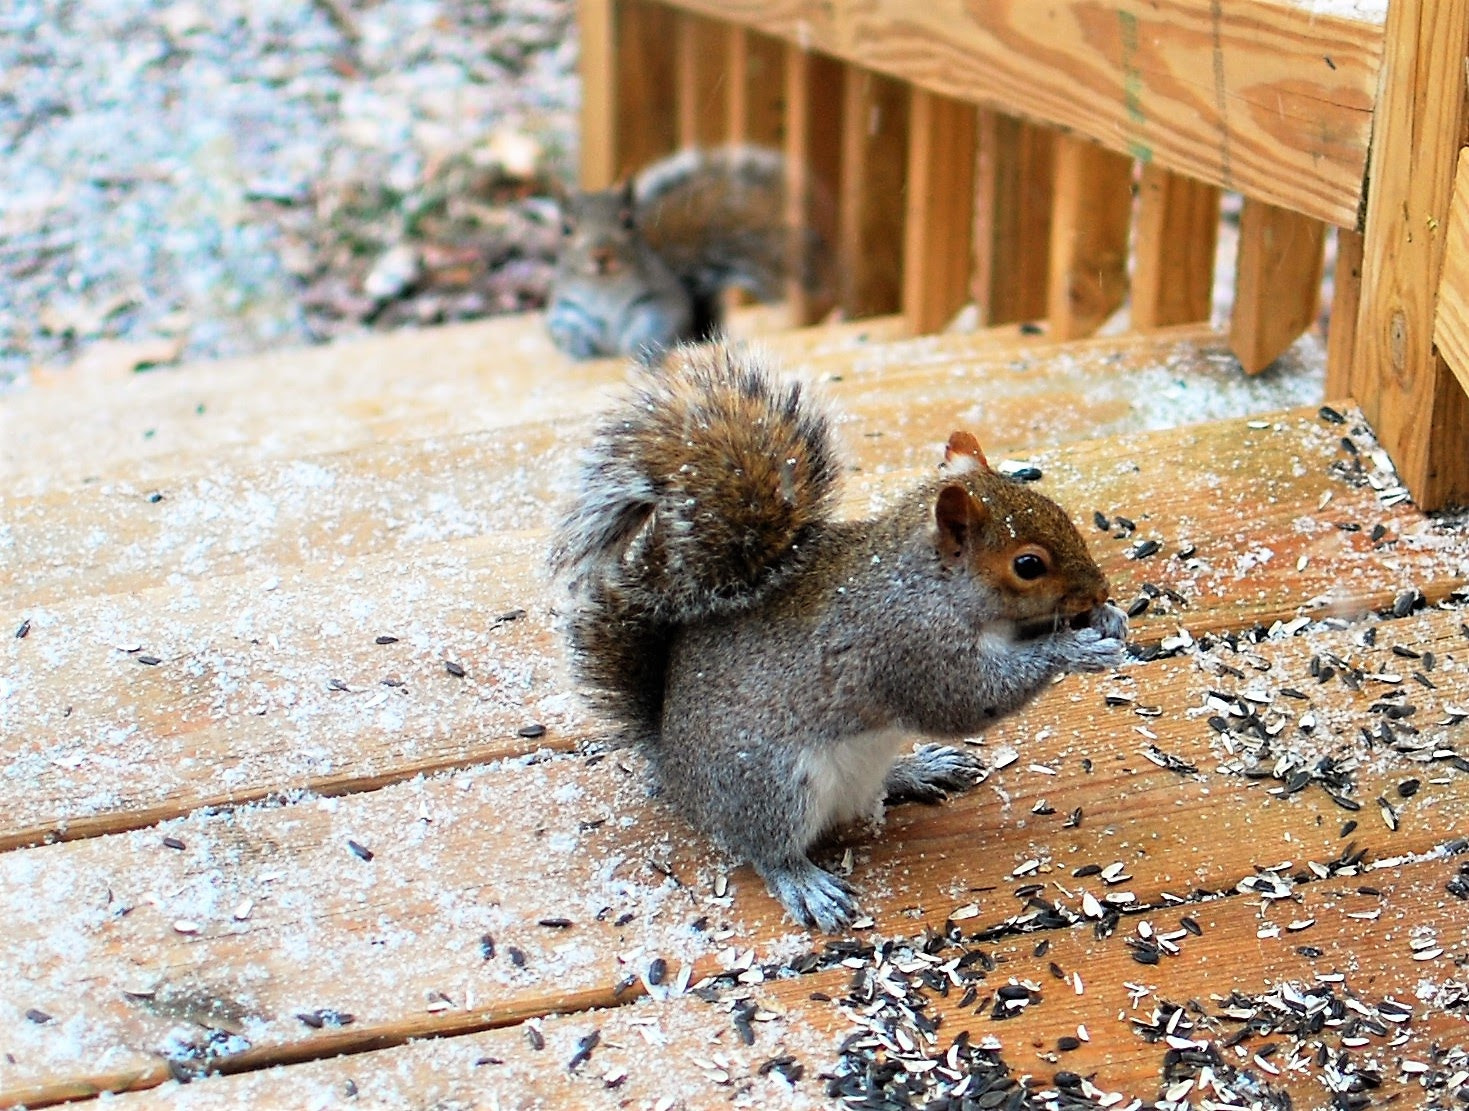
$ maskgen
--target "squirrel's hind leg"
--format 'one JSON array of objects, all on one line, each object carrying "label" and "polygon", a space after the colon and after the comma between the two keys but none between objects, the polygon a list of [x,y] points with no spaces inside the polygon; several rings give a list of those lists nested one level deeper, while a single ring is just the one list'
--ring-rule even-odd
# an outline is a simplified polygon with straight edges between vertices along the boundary
[{"label": "squirrel's hind leg", "polygon": [[755,862],[755,868],[766,882],[771,892],[798,924],[828,933],[837,932],[850,924],[856,916],[856,901],[851,887],[842,879],[820,868],[802,855],[773,863]]},{"label": "squirrel's hind leg", "polygon": [[897,760],[887,774],[884,786],[887,803],[911,801],[934,803],[941,801],[952,791],[962,791],[975,785],[986,771],[983,763],[970,753],[954,747],[934,744],[924,744],[911,754]]}]

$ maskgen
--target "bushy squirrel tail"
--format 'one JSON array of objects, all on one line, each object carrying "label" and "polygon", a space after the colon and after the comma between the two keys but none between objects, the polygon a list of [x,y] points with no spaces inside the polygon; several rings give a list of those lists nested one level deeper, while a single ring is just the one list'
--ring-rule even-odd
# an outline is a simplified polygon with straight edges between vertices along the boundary
[{"label": "bushy squirrel tail", "polygon": [[747,349],[718,343],[676,349],[661,369],[644,371],[631,397],[600,423],[587,456],[577,497],[556,536],[552,567],[569,578],[575,600],[569,623],[573,653],[581,679],[600,693],[605,708],[637,734],[655,736],[661,711],[668,646],[677,627],[754,608],[801,570],[811,538],[832,516],[840,470],[827,415],[798,382],[779,380],[766,359]]},{"label": "bushy squirrel tail", "polygon": [[726,288],[739,286],[765,302],[784,297],[787,279],[795,278],[806,292],[816,297],[827,293],[832,281],[829,249],[815,230],[791,231],[787,222],[787,163],[781,151],[759,146],[738,143],[723,147],[686,149],[644,169],[634,183],[641,233],[698,298],[713,298]]}]

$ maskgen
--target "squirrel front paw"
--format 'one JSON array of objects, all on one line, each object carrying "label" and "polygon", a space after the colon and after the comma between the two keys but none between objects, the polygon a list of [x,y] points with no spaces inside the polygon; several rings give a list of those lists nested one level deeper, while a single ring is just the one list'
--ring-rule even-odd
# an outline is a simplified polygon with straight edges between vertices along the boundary
[{"label": "squirrel front paw", "polygon": [[911,754],[896,761],[888,773],[884,785],[887,803],[910,801],[936,803],[944,800],[950,792],[964,790],[972,786],[982,778],[986,770],[984,764],[969,752],[950,746],[925,743]]},{"label": "squirrel front paw", "polygon": [[1096,672],[1108,670],[1121,664],[1125,657],[1125,637],[1111,636],[1097,627],[1086,627],[1079,630],[1065,630],[1053,637],[1053,651],[1058,664],[1065,670],[1079,672]]},{"label": "squirrel front paw", "polygon": [[1125,641],[1128,633],[1128,618],[1126,612],[1109,602],[1094,609],[1089,616],[1089,626],[1107,638]]},{"label": "squirrel front paw", "polygon": [[567,300],[553,303],[546,317],[547,328],[555,345],[575,359],[589,359],[610,353],[603,339],[604,323],[586,312],[574,302]]},{"label": "squirrel front paw", "polygon": [[765,880],[771,892],[799,925],[829,933],[837,932],[850,924],[856,916],[856,901],[851,887],[843,880],[819,868],[803,856],[794,860],[771,865],[756,864],[756,868]]}]

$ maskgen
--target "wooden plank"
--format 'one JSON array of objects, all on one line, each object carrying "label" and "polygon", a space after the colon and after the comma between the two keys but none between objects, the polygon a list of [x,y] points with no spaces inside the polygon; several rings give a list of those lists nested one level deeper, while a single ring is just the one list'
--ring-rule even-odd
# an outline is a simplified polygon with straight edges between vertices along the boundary
[{"label": "wooden plank", "polygon": [[903,193],[906,177],[908,114],[908,87],[895,80],[850,66],[844,68],[841,146],[841,180],[838,208],[837,257],[841,280],[840,303],[846,317],[861,317],[897,311],[901,306],[903,283]]},{"label": "wooden plank", "polygon": [[1328,333],[1326,396],[1349,396],[1355,357],[1356,332],[1360,307],[1364,238],[1360,232],[1339,227],[1336,231],[1337,247]]},{"label": "wooden plank", "polygon": [[669,47],[677,41],[677,13],[665,5],[644,0],[617,0],[615,61],[614,156],[616,180],[622,180],[674,150],[679,142],[677,97],[678,73],[675,50]]},{"label": "wooden plank", "polygon": [[1365,211],[1363,281],[1351,383],[1418,502],[1430,510],[1452,502],[1469,502],[1469,398],[1433,347],[1433,303],[1442,267],[1455,161],[1465,135],[1463,59],[1469,39],[1469,2],[1424,3],[1420,0],[1395,0],[1388,11],[1387,40],[1389,44],[1372,143],[1373,180]]},{"label": "wooden plank", "polygon": [[785,47],[780,42],[742,27],[729,26],[727,30],[730,80],[728,90],[729,139],[734,142],[745,142],[777,148],[783,147],[785,135]]},{"label": "wooden plank", "polygon": [[1121,153],[1342,226],[1354,225],[1362,196],[1384,33],[1373,12],[1352,20],[1286,0],[1163,0],[1150,4],[1130,3],[1103,10],[1084,0],[1044,4],[961,4],[956,0],[917,5],[905,0],[878,0],[858,5],[823,4],[813,0],[678,0],[680,7],[743,24],[961,100],[985,104],[1093,139]]},{"label": "wooden plank", "polygon": [[[756,960],[785,959],[806,949],[752,875],[693,837],[642,790],[640,760],[630,754],[514,762],[409,782],[341,799],[198,813],[155,829],[0,854],[0,900],[13,944],[0,1009],[27,1038],[0,1082],[0,1102],[41,1101],[97,1088],[150,1086],[168,1075],[155,1049],[187,1060],[245,1052],[248,1066],[514,1022],[528,1015],[612,1004],[615,984],[664,956],[674,979],[686,964],[700,977],[753,948]],[[1205,718],[1208,691],[1260,693],[1262,721],[1287,720],[1271,754],[1360,760],[1351,795],[1367,801],[1353,839],[1369,860],[1421,854],[1461,832],[1469,777],[1362,744],[1357,725],[1377,726],[1378,683],[1354,693],[1338,680],[1312,686],[1309,658],[1328,651],[1371,673],[1404,666],[1388,645],[1402,642],[1437,653],[1436,689],[1413,692],[1424,737],[1436,746],[1462,744],[1465,725],[1433,726],[1469,690],[1459,613],[1432,613],[1381,629],[1376,647],[1359,647],[1349,633],[1324,633],[1131,667],[1121,676],[1074,677],[1050,690],[1026,715],[985,738],[986,754],[1021,745],[1026,757],[945,806],[895,808],[879,840],[851,839],[858,864],[853,879],[881,935],[916,935],[976,903],[965,930],[1007,922],[1027,906],[1012,890],[1038,881],[1049,899],[1083,914],[1083,889],[1099,897],[1122,888],[1070,875],[1084,865],[1122,861],[1136,906],[1223,890],[1285,858],[1304,873],[1343,856],[1342,812],[1318,786],[1280,798],[1263,782],[1215,770],[1230,756]],[[1157,766],[1142,755],[1148,742],[1202,770],[1189,776]],[[316,1029],[295,1016],[325,1011],[354,1015],[351,1025]],[[1399,820],[1392,831],[1372,811],[1375,796],[1392,796]],[[1315,735],[1298,734],[1293,722],[1309,704],[1319,720]],[[34,1031],[19,1017],[32,1007],[55,1018]],[[190,1018],[201,1027],[196,1050],[177,1026]],[[1280,696],[1285,685],[1308,691],[1308,704]],[[1396,784],[1417,777],[1419,792],[1402,799]],[[35,899],[36,877],[45,875],[49,898]],[[1106,695],[1132,695],[1136,704],[1108,705]],[[1158,705],[1158,716],[1137,716],[1133,705]],[[1249,677],[1206,672],[1212,661]],[[490,933],[497,955],[484,958],[481,938]],[[714,895],[717,877],[728,874],[729,893]],[[206,1042],[210,1026],[236,1033]]]},{"label": "wooden plank", "polygon": [[577,16],[580,41],[578,64],[582,88],[580,112],[579,183],[583,190],[598,190],[610,187],[617,177],[616,145],[617,71],[616,29],[619,0],[577,0]]},{"label": "wooden plank", "polygon": [[1447,226],[1447,236],[1442,274],[1439,283],[1434,322],[1434,342],[1445,363],[1458,379],[1461,388],[1469,390],[1469,147],[1460,151]]},{"label": "wooden plank", "polygon": [[[238,576],[189,582],[166,566],[112,583],[121,593],[7,611],[11,628],[30,621],[29,636],[0,638],[5,698],[0,701],[0,726],[16,740],[6,774],[27,787],[0,796],[0,846],[128,828],[220,802],[259,798],[288,786],[340,793],[543,745],[567,747],[596,735],[596,724],[560,698],[561,646],[549,629],[558,598],[542,577],[543,534],[388,548],[377,559],[319,557],[296,569],[247,557]],[[1354,616],[1416,588],[1436,602],[1461,583],[1467,554],[1461,536],[1407,507],[1385,512],[1335,448],[1339,428],[1293,413],[1252,429],[1244,420],[1083,444],[1030,457],[1045,472],[1045,489],[1072,510],[1121,603],[1135,609],[1134,639],[1152,645],[1186,627],[1196,637],[1294,617]],[[886,472],[870,461],[849,483],[845,508],[859,513],[931,473],[931,462],[921,469]],[[1092,511],[1133,516],[1138,529],[1100,532],[1087,522]],[[536,721],[550,728],[523,746],[515,731]],[[470,677],[455,682],[442,667],[446,656],[465,666]],[[466,477],[494,453],[476,450],[463,460]],[[1142,540],[1162,545],[1152,557],[1134,558]],[[528,615],[507,627],[495,615],[518,609]],[[133,540],[102,547],[155,550]],[[116,768],[136,769],[120,782]]]},{"label": "wooden plank", "polygon": [[1152,163],[1142,166],[1139,189],[1137,240],[1131,302],[1131,326],[1142,329],[1210,320],[1211,315],[1215,255],[1220,217],[1219,188],[1181,176]]},{"label": "wooden plank", "polygon": [[[253,357],[160,370],[106,383],[66,381],[66,388],[35,388],[0,396],[0,480],[7,495],[32,494],[109,476],[145,483],[219,463],[276,459],[340,450],[376,442],[457,434],[588,411],[605,402],[606,390],[626,378],[626,363],[616,359],[575,362],[553,348],[539,313],[422,330],[408,330],[320,347],[289,349]],[[733,313],[730,332],[740,338],[757,338],[778,354],[865,346],[878,339],[906,335],[906,326],[894,318],[804,332],[770,331],[789,328],[789,318],[779,310],[758,306]]]},{"label": "wooden plank", "polygon": [[[1186,913],[1204,932],[1179,938],[1180,955],[1143,969],[1131,959],[1132,918],[1107,939],[1082,928],[944,945],[899,944],[883,964],[883,979],[940,1024],[935,1038],[907,1028],[913,1051],[890,1051],[889,1059],[943,1063],[955,1041],[995,1039],[997,1057],[1034,1092],[1046,1090],[1061,1069],[1085,1077],[1098,1090],[1146,1100],[1162,1098],[1165,1044],[1138,1034],[1160,1008],[1199,1000],[1187,1037],[1211,1044],[1248,1081],[1250,1095],[1285,1091],[1297,1107],[1319,1106],[1328,1079],[1315,1058],[1318,1044],[1361,1068],[1377,1062],[1391,1042],[1392,1057],[1373,1093],[1385,1106],[1412,1105],[1441,1082],[1440,1096],[1451,1100],[1463,1086],[1454,1062],[1420,1075],[1403,1070],[1401,1062],[1433,1062],[1463,1039],[1464,1021],[1452,987],[1425,1001],[1416,992],[1434,963],[1414,961],[1403,934],[1435,924],[1446,951],[1464,950],[1464,924],[1445,918],[1440,891],[1458,862],[1429,859],[1370,874],[1382,896],[1361,896],[1359,879],[1337,879],[1305,888],[1299,901],[1269,910],[1244,896],[1145,916],[1156,931],[1176,933]],[[790,978],[711,989],[708,998],[641,999],[624,1008],[548,1018],[536,1027],[546,1048],[536,1051],[522,1027],[314,1062],[289,1069],[213,1078],[118,1100],[124,1110],[149,1097],[190,1111],[330,1100],[353,1087],[361,1097],[393,1105],[534,1095],[555,1103],[605,1098],[605,1077],[616,1075],[619,1098],[652,1102],[676,1090],[692,1101],[722,1103],[731,1085],[764,1105],[787,1104],[795,1093],[816,1101],[825,1078],[862,1067],[863,1057],[839,1064],[837,1041],[860,1032],[873,1002],[859,986],[878,966],[870,956],[846,967]],[[1409,1004],[1411,1019],[1380,1020],[1389,1036],[1368,1030],[1363,1045],[1342,1046],[1342,1025],[1294,1035],[1256,1032],[1239,1057],[1227,1043],[1244,1023],[1224,1018],[1220,999],[1231,990],[1259,999],[1284,984],[1342,1000],[1346,992],[1372,1016],[1388,998]],[[1001,1021],[993,1016],[995,988],[1013,980],[1039,985],[1032,1002]],[[958,984],[972,984],[988,1005],[962,1007],[963,989],[949,981],[945,967],[978,949],[990,959],[953,969]],[[573,1072],[563,1068],[592,1028],[601,1032],[592,1064]],[[729,1018],[739,1000],[760,1012],[747,1046]],[[938,1088],[923,1094],[940,1097],[955,1079],[915,1067],[910,1072]],[[777,1056],[801,1069],[790,1082],[761,1067]],[[1084,974],[1082,994],[1055,979],[1050,967]],[[1277,1045],[1269,1071],[1252,1058],[1272,1040]],[[946,987],[936,992],[920,977],[938,967]],[[693,1064],[717,1053],[723,1061],[712,1068]],[[1262,920],[1282,932],[1261,939]],[[1126,986],[1141,979],[1152,989],[1143,994]],[[1310,919],[1307,932],[1283,927]],[[1080,1044],[1058,1051],[1063,1036]],[[1303,940],[1321,955],[1303,955]],[[1351,917],[1377,909],[1376,919]]]},{"label": "wooden plank", "polygon": [[675,25],[675,69],[678,143],[680,147],[718,145],[729,138],[729,104],[734,72],[730,68],[729,30],[725,25],[687,13],[677,13]]},{"label": "wooden plank", "polygon": [[[814,231],[835,248],[840,243],[836,199],[843,194],[843,137],[846,131],[844,123],[843,67],[833,59],[790,45],[784,55],[786,127],[785,150],[787,165],[787,221],[792,236],[799,238]],[[822,318],[834,304],[835,290],[824,296],[814,297],[793,277],[787,298],[797,323],[811,324]]]},{"label": "wooden plank", "polygon": [[902,305],[915,333],[939,331],[972,298],[971,275],[977,117],[973,106],[922,90],[915,90],[910,97]]},{"label": "wooden plank", "polygon": [[1316,220],[1246,197],[1241,212],[1234,304],[1231,315],[1231,346],[1247,373],[1259,373],[1314,323],[1319,305],[1324,258],[1325,226]]},{"label": "wooden plank", "polygon": [[1132,206],[1132,160],[1081,139],[1063,135],[1057,140],[1047,310],[1052,335],[1063,340],[1089,336],[1121,306],[1127,297],[1127,255]]},{"label": "wooden plank", "polygon": [[982,323],[989,325],[1038,320],[1046,315],[1054,168],[1054,133],[995,111],[980,111],[976,193],[976,224],[975,295]]}]

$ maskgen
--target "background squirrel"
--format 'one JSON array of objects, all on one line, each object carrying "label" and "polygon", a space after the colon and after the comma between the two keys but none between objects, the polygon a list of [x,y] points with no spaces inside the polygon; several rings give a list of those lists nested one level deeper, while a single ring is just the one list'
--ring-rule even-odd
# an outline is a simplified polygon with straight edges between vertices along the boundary
[{"label": "background squirrel", "polygon": [[794,275],[814,295],[824,286],[825,253],[817,233],[792,235],[786,224],[786,161],[777,150],[740,145],[709,150],[689,149],[652,164],[618,189],[570,195],[563,200],[563,239],[551,290],[547,321],[554,343],[576,358],[622,355],[653,363],[678,342],[707,340],[720,328],[723,291],[740,286],[766,302],[784,297],[786,279]]},{"label": "background squirrel", "polygon": [[942,738],[969,736],[1026,703],[1060,672],[1105,670],[1122,660],[1127,617],[1107,601],[1108,585],[1068,516],[1052,500],[991,470],[972,434],[955,432],[940,472],[872,519],[838,522],[833,514],[839,473],[828,416],[794,383],[779,382],[759,355],[718,344],[678,349],[662,371],[647,371],[631,399],[602,423],[590,451],[578,500],[560,530],[552,563],[571,578],[570,636],[578,671],[627,735],[648,752],[661,790],[687,818],[751,862],[796,921],[831,932],[850,922],[856,910],[851,887],[811,862],[807,851],[825,831],[873,812],[881,798],[934,800],[973,783],[983,768],[968,752],[929,743],[900,758],[916,734]]}]

